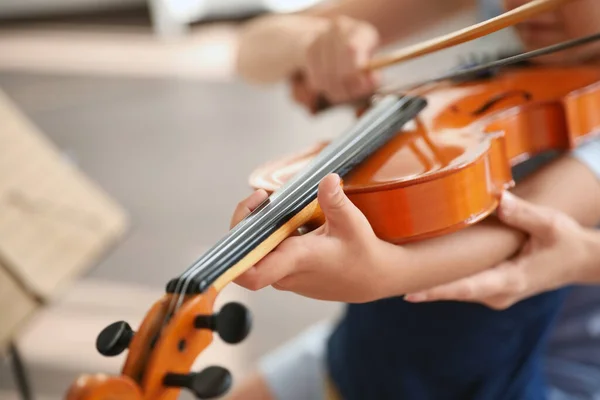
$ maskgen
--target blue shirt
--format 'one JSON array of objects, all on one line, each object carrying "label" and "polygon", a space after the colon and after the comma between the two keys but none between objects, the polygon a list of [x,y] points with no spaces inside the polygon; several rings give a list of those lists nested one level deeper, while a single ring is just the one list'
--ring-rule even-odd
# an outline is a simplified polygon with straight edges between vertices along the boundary
[{"label": "blue shirt", "polygon": [[[546,399],[549,377],[553,385],[562,386],[571,393],[588,394],[600,392],[600,348],[598,340],[600,332],[600,290],[596,288],[567,288],[529,298],[504,311],[496,311],[478,304],[451,302],[416,304],[407,303],[401,298],[392,298],[365,304],[350,304],[327,344],[326,361],[330,376],[345,400],[383,399],[434,400],[531,400]],[[600,176],[600,138],[582,146],[571,154]],[[538,168],[553,156],[541,156],[513,170],[517,180]],[[501,9],[495,0],[481,0],[483,18],[491,18]],[[587,361],[592,368],[579,368]],[[590,321],[597,321],[594,329],[590,329]],[[560,310],[568,293],[568,300]]]}]

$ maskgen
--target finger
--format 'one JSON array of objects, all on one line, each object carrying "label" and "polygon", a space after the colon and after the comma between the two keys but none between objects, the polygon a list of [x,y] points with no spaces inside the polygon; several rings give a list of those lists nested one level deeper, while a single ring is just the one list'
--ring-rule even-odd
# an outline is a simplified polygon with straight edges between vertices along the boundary
[{"label": "finger", "polygon": [[500,220],[506,224],[526,232],[536,237],[546,237],[550,232],[553,226],[555,214],[553,210],[527,202],[515,196],[508,191],[503,193],[498,213]]},{"label": "finger", "polygon": [[294,289],[298,290],[297,285],[295,285],[295,280],[298,278],[296,277],[300,274],[290,274],[281,279],[272,285],[273,288],[279,291],[293,291]]},{"label": "finger", "polygon": [[499,296],[509,296],[515,293],[515,288],[510,286],[511,282],[516,282],[516,277],[511,275],[518,273],[516,269],[511,267],[508,262],[495,268],[446,284],[441,285],[428,290],[406,295],[405,299],[413,303],[447,300],[477,302],[484,302],[486,299]]},{"label": "finger", "polygon": [[372,56],[376,43],[365,42],[364,36],[360,36],[355,37],[353,50],[351,62],[345,63],[351,67],[349,74],[346,80],[346,87],[352,98],[359,98],[363,96],[369,95],[374,92],[379,81],[379,76],[374,71],[366,71],[360,70],[368,63]]},{"label": "finger", "polygon": [[306,79],[294,79],[292,82],[292,96],[294,100],[298,103],[303,105],[313,114],[318,108],[317,101],[318,103],[318,97],[316,92],[311,88],[309,86]]},{"label": "finger", "polygon": [[354,64],[359,71],[364,69],[368,64],[372,58],[378,45],[378,41],[374,38],[369,35],[357,35],[353,41],[355,48],[362,50],[358,51],[354,54]]},{"label": "finger", "polygon": [[307,91],[305,78],[299,76],[295,76],[291,81],[291,90],[292,96],[295,101],[299,103],[305,103],[307,96]]},{"label": "finger", "polygon": [[507,309],[522,299],[522,297],[506,296],[501,295],[501,296],[490,297],[482,300],[479,302],[490,308],[497,310],[503,310]]},{"label": "finger", "polygon": [[330,233],[336,236],[354,235],[359,230],[372,229],[365,217],[360,211],[348,198],[342,189],[340,177],[336,174],[330,174],[320,182],[318,192],[318,201],[327,222],[328,228]]},{"label": "finger", "polygon": [[323,90],[328,99],[335,103],[340,103],[348,100],[349,96],[344,85],[345,77],[351,73],[352,68],[351,63],[351,59],[349,55],[352,51],[346,37],[338,25],[334,23],[332,34],[325,38],[326,44],[323,48],[324,54],[321,56],[327,61],[327,73],[324,84]]},{"label": "finger", "polygon": [[238,204],[231,219],[230,224],[230,228],[232,228],[236,225],[242,220],[256,208],[264,201],[268,198],[268,193],[260,188],[248,197]]},{"label": "finger", "polygon": [[372,90],[374,90],[381,85],[382,81],[382,75],[380,71],[372,71],[367,74],[366,78],[368,81],[368,85],[374,89]]},{"label": "finger", "polygon": [[329,48],[330,44],[330,40],[329,39],[334,32],[334,26],[329,26],[326,32],[317,37],[307,50],[306,61],[306,70],[309,86],[313,88],[318,92],[323,93],[328,84],[328,76],[333,75],[330,71],[332,65],[333,49]]},{"label": "finger", "polygon": [[372,82],[373,82],[367,75],[361,74],[350,78],[346,80],[345,86],[347,91],[352,99],[357,99],[371,95],[375,91],[375,87]]},{"label": "finger", "polygon": [[287,239],[273,251],[246,272],[233,281],[239,285],[248,289],[256,291],[272,285],[290,275],[301,271],[308,254],[307,250],[306,239],[300,236],[296,236]]}]

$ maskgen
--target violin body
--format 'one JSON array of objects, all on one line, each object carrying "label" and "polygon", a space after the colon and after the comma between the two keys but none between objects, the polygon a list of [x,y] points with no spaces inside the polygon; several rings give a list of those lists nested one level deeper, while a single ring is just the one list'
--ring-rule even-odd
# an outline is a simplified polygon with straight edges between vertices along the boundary
[{"label": "violin body", "polygon": [[[463,82],[440,82],[418,92],[429,104],[414,121],[414,127],[406,126],[385,146],[376,151],[344,177],[344,189],[349,198],[365,215],[380,239],[397,244],[434,237],[452,232],[477,222],[492,213],[498,204],[501,192],[513,185],[511,167],[547,150],[569,150],[600,131],[600,71],[598,67],[575,66],[571,67],[529,67],[507,68],[493,77]],[[304,167],[327,143],[323,142],[305,151],[265,164],[250,175],[250,186],[273,192]]]}]

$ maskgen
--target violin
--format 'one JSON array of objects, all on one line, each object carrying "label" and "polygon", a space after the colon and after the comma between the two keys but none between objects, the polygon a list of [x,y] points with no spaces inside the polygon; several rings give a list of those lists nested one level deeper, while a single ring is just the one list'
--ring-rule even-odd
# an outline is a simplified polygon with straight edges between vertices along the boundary
[{"label": "violin", "polygon": [[[401,244],[451,233],[484,219],[496,209],[501,193],[515,185],[510,171],[513,166],[541,153],[553,150],[562,151],[572,149],[598,133],[600,120],[600,66],[570,66],[566,67],[520,67],[504,69],[491,76],[461,82],[443,81],[420,91],[418,96],[426,101],[427,107],[405,128],[344,177],[344,190],[349,199],[366,217],[377,236],[384,241]],[[249,181],[253,188],[274,192],[300,171],[329,144],[322,142],[300,152],[262,165],[251,174]],[[411,95],[398,91],[397,96]]]},{"label": "violin", "polygon": [[[497,205],[501,191],[512,185],[511,166],[547,149],[565,150],[576,146],[594,135],[600,125],[600,68],[580,66],[512,68],[488,76],[465,79],[465,72],[453,74],[454,79],[435,79],[407,90],[376,96],[351,127],[332,141],[321,143],[306,151],[264,164],[251,174],[250,186],[270,191],[270,196],[179,276],[167,283],[165,295],[154,303],[135,332],[125,321],[118,321],[105,328],[97,338],[96,347],[103,356],[114,356],[128,350],[120,375],[82,375],[70,386],[66,400],[175,400],[184,389],[201,399],[216,398],[226,393],[232,382],[231,374],[224,368],[215,365],[200,372],[189,372],[195,360],[211,344],[215,332],[227,343],[234,344],[245,340],[251,328],[250,312],[240,303],[228,303],[217,314],[213,311],[215,300],[222,289],[254,265],[283,241],[305,227],[317,226],[325,222],[317,200],[318,185],[327,174],[336,173],[342,177],[344,190],[367,218],[380,238],[397,244],[448,233],[475,223],[490,214]],[[498,30],[570,0],[537,0],[490,21],[373,63],[377,67],[427,53]]]}]

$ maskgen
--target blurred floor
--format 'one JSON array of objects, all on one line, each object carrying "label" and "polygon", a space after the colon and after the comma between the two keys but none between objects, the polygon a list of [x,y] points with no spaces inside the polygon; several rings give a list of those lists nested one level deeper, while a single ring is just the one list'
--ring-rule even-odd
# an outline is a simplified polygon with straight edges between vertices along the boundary
[{"label": "blurred floor", "polygon": [[[250,193],[246,182],[249,172],[261,162],[285,152],[309,145],[324,135],[335,132],[350,118],[345,112],[337,112],[313,122],[286,100],[286,93],[280,89],[257,91],[239,84],[157,79],[138,79],[1,73],[0,85],[36,124],[70,157],[131,213],[134,225],[125,241],[80,284],[65,304],[58,304],[32,323],[20,342],[28,364],[33,366],[36,388],[43,393],[58,394],[78,371],[118,371],[118,360],[105,360],[93,352],[95,336],[103,326],[117,319],[127,319],[134,326],[158,297],[166,282],[184,269],[209,246],[226,232],[231,214],[237,202]],[[202,362],[218,352],[220,360],[240,376],[258,356],[312,322],[331,315],[338,308],[268,290],[251,294],[232,285],[219,301],[231,298],[242,300],[255,314],[255,328],[249,340],[236,348],[214,347],[202,357]]]},{"label": "blurred floor", "polygon": [[[237,81],[234,76],[235,25],[217,24],[197,27],[187,39],[173,43],[156,41],[147,30],[134,28],[102,31],[96,28],[25,27],[0,30],[0,86],[56,145],[130,212],[134,224],[127,238],[59,301],[32,320],[18,342],[32,375],[35,390],[41,400],[59,399],[78,372],[118,372],[122,358],[104,359],[94,351],[94,339],[101,328],[117,319],[126,319],[135,327],[154,300],[159,297],[167,280],[179,273],[227,231],[229,219],[237,202],[250,193],[246,181],[249,173],[260,163],[339,133],[353,121],[352,111],[340,108],[312,119],[290,101],[285,86],[256,88]],[[243,301],[254,313],[254,328],[249,338],[239,346],[225,346],[219,341],[198,359],[198,366],[215,363],[229,367],[239,380],[261,356],[316,321],[335,317],[340,308],[337,304],[317,302],[269,289],[254,293],[230,285],[219,299],[219,304],[233,299]],[[455,65],[461,48],[390,70],[408,82]],[[409,43],[473,23],[473,16],[469,14],[447,21],[447,25],[406,39]],[[13,399],[13,385],[7,365],[0,366],[0,399]]]}]

